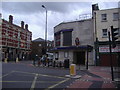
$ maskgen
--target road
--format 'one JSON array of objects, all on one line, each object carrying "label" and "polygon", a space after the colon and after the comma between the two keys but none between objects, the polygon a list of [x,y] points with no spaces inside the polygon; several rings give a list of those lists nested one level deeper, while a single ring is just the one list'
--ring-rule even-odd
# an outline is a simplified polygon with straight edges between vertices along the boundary
[{"label": "road", "polygon": [[[72,79],[65,77],[65,75],[69,75],[69,69],[58,68],[48,67],[41,67],[33,66],[31,61],[31,64],[30,65],[30,61],[26,62],[22,62],[14,63],[16,62],[3,63],[2,66],[2,77],[1,76],[0,78],[2,78],[2,84],[2,88],[24,88],[28,89],[33,90],[37,88],[49,89],[54,88],[59,88],[63,89],[68,87],[66,86],[69,86],[72,82],[76,80],[77,79]],[[78,71],[79,75],[83,75],[85,73],[79,72]]]}]

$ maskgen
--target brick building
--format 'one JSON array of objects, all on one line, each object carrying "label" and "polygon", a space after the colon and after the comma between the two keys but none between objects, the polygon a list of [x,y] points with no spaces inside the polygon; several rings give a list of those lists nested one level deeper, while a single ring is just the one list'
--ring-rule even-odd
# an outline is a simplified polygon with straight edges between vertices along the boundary
[{"label": "brick building", "polygon": [[2,60],[6,59],[5,58],[9,60],[7,61],[16,60],[16,58],[20,59],[18,60],[29,59],[29,55],[31,51],[31,47],[32,31],[31,33],[28,29],[28,24],[24,25],[24,23],[25,22],[21,21],[21,26],[15,25],[13,22],[13,17],[11,14],[9,17],[9,21],[7,21],[3,19],[1,19],[1,23],[2,22],[0,26],[1,30],[0,28],[0,45],[2,53]]},{"label": "brick building", "polygon": [[[41,38],[38,38],[32,41],[32,45],[30,46],[32,46],[31,51],[31,57],[32,55],[31,59],[34,59],[34,55],[38,55],[38,57],[40,57],[44,54],[45,44],[45,40]],[[51,41],[47,40],[47,48],[46,46],[47,54],[53,46],[53,41]]]}]

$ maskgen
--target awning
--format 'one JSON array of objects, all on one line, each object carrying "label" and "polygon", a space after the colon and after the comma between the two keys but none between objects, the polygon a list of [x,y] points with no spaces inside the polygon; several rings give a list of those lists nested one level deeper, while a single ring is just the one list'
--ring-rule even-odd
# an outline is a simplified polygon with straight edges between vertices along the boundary
[{"label": "awning", "polygon": [[70,50],[83,51],[88,51],[86,50],[91,51],[92,51],[93,47],[89,45],[83,45],[79,46],[72,46],[60,47],[56,47],[51,49],[50,51],[54,51],[65,50]]}]

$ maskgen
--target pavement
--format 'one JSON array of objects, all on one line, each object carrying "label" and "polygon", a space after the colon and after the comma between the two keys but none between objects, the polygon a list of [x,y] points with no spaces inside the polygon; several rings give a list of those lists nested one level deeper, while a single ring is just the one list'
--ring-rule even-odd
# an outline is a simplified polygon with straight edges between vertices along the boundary
[{"label": "pavement", "polygon": [[[120,88],[120,81],[115,82],[117,81],[112,81],[111,76],[111,74],[110,67],[104,67],[94,66],[90,66],[88,71],[84,71],[87,73],[85,74],[79,79],[78,79],[74,82],[68,87],[67,86],[67,90],[72,89],[80,88],[89,89],[96,89],[97,87],[97,90],[100,89],[104,89],[108,88],[109,89],[113,89],[118,90],[116,89]],[[117,78],[116,76],[115,78]]]},{"label": "pavement", "polygon": [[[79,67],[79,69],[77,69],[77,75],[81,75],[81,77],[80,78],[73,81],[74,82],[69,82],[72,83],[66,86],[68,87],[64,88],[66,90],[73,89],[77,90],[75,89],[107,89],[105,88],[109,89],[113,89],[113,90],[115,89],[116,90],[120,88],[120,79],[119,81],[120,76],[120,72],[118,68],[116,69],[115,67],[114,72],[115,70],[114,75],[114,80],[115,80],[117,81],[112,81],[111,76],[111,71],[110,67],[106,67],[94,66],[89,66],[87,71],[84,66],[83,67]],[[19,61],[21,62],[17,62],[19,63],[34,67],[38,67],[31,64],[33,63],[30,61],[25,62],[27,61]],[[59,69],[61,68],[47,67],[43,67],[46,68],[53,68],[58,70]],[[82,73],[84,74],[79,74]],[[64,69],[63,67],[62,69]]]}]

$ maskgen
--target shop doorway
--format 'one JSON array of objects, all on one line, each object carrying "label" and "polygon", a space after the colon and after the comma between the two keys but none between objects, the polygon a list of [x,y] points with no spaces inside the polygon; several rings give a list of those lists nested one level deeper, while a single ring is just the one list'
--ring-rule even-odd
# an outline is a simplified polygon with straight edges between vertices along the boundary
[{"label": "shop doorway", "polygon": [[83,51],[79,52],[74,52],[74,63],[78,65],[85,65],[85,52]]}]

